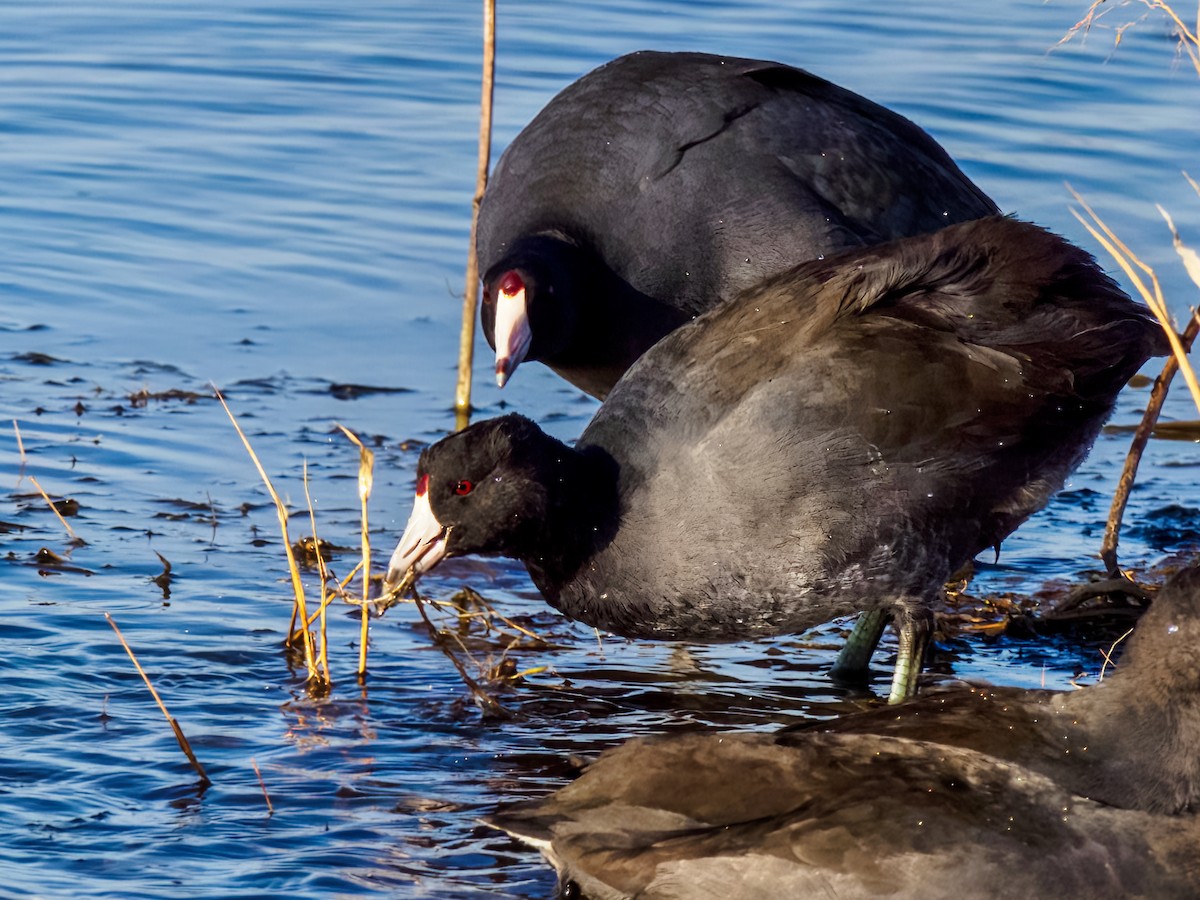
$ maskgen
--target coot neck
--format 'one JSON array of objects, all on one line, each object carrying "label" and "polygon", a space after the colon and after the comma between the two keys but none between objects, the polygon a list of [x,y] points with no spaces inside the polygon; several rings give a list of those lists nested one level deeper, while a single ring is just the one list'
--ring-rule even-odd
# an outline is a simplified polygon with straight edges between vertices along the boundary
[{"label": "coot neck", "polygon": [[601,400],[624,371],[658,340],[687,321],[688,315],[640,291],[611,267],[590,244],[556,232],[526,237],[513,247],[513,251],[496,270],[511,268],[526,272],[534,292],[527,311],[533,336],[528,358],[540,360],[576,386]]},{"label": "coot neck", "polygon": [[526,566],[536,586],[555,606],[563,587],[575,578],[596,552],[610,541],[618,526],[617,465],[603,450],[591,446],[581,451],[563,447],[566,451],[555,458],[543,475],[547,490],[546,514],[536,537],[522,548],[518,557]]}]

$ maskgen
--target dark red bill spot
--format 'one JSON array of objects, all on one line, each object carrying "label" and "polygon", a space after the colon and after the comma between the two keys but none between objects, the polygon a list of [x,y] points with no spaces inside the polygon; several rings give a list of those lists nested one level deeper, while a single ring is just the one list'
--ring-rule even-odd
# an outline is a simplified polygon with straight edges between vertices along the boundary
[{"label": "dark red bill spot", "polygon": [[428,472],[419,477],[416,487],[416,496],[419,497],[425,495],[428,489],[429,477]]},{"label": "dark red bill spot", "polygon": [[518,273],[514,270],[510,270],[503,275],[499,283],[499,288],[501,293],[508,296],[513,296],[525,289],[525,283]]},{"label": "dark red bill spot", "polygon": [[456,495],[464,496],[470,493],[473,489],[473,483],[468,480],[460,480],[455,486],[454,491]]}]

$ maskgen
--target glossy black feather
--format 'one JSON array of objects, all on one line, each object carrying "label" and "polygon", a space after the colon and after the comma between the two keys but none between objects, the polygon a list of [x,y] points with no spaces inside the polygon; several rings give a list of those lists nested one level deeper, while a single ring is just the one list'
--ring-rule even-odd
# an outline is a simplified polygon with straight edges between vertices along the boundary
[{"label": "glossy black feather", "polygon": [[997,213],[997,209],[929,135],[902,116],[807,72],[778,63],[701,54],[644,51],[621,57],[586,75],[556,96],[507,148],[492,175],[480,211],[476,251],[484,282],[483,328],[493,348],[495,282],[506,272],[519,269],[529,286],[533,344],[528,358],[539,359],[584,390],[601,398],[636,358],[672,329],[774,273],[844,248],[874,244]]}]

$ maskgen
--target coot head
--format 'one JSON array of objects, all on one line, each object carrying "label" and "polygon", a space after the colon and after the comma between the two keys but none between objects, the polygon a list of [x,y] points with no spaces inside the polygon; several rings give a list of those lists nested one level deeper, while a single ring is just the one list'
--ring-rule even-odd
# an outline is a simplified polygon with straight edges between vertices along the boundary
[{"label": "coot head", "polygon": [[527,419],[515,414],[473,424],[450,440],[443,440],[424,449],[417,468],[417,483],[413,511],[391,560],[389,579],[397,582],[411,567],[418,575],[436,566],[444,557],[474,553],[515,555],[536,541],[547,514],[547,484],[553,483],[555,468],[567,449]]}]

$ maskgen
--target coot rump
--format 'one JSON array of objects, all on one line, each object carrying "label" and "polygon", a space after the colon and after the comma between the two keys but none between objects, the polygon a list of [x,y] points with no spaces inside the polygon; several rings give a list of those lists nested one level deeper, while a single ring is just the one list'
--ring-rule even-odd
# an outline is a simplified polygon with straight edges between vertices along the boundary
[{"label": "coot rump", "polygon": [[591,898],[850,898],[1053,898],[1087,900],[1200,897],[1200,753],[1200,567],[1183,573],[1161,592],[1137,628],[1115,671],[1097,686],[1066,692],[958,687],[931,694],[897,709],[875,711],[769,735],[708,733],[635,740],[605,753],[574,782],[548,798],[512,807],[490,818],[490,823],[539,848],[560,872],[561,884]]},{"label": "coot rump", "polygon": [[892,700],[911,694],[930,627],[930,606],[946,576],[981,550],[994,546],[1048,499],[1089,448],[1124,382],[1166,342],[1153,318],[1124,295],[1086,253],[1034,225],[994,217],[800,266],[765,282],[668,336],[640,359],[619,382],[572,450],[516,414],[480,422],[422,452],[414,512],[392,559],[389,581],[428,570],[445,555],[502,554],[521,560],[548,601],[573,618],[625,636],[713,642],[802,631],[836,616],[865,611],[871,624],[865,649],[852,651],[850,668],[864,668],[886,618],[893,618],[901,637]]},{"label": "coot rump", "polygon": [[497,377],[502,386],[522,358],[540,360],[580,388],[602,399],[632,362],[666,333],[765,277],[837,250],[923,233],[999,211],[931,137],[907,119],[812,74],[780,63],[693,53],[640,52],[618,58],[579,79],[556,96],[513,141],[497,164],[482,202],[477,237],[478,268],[484,275],[483,330],[497,354]]}]

